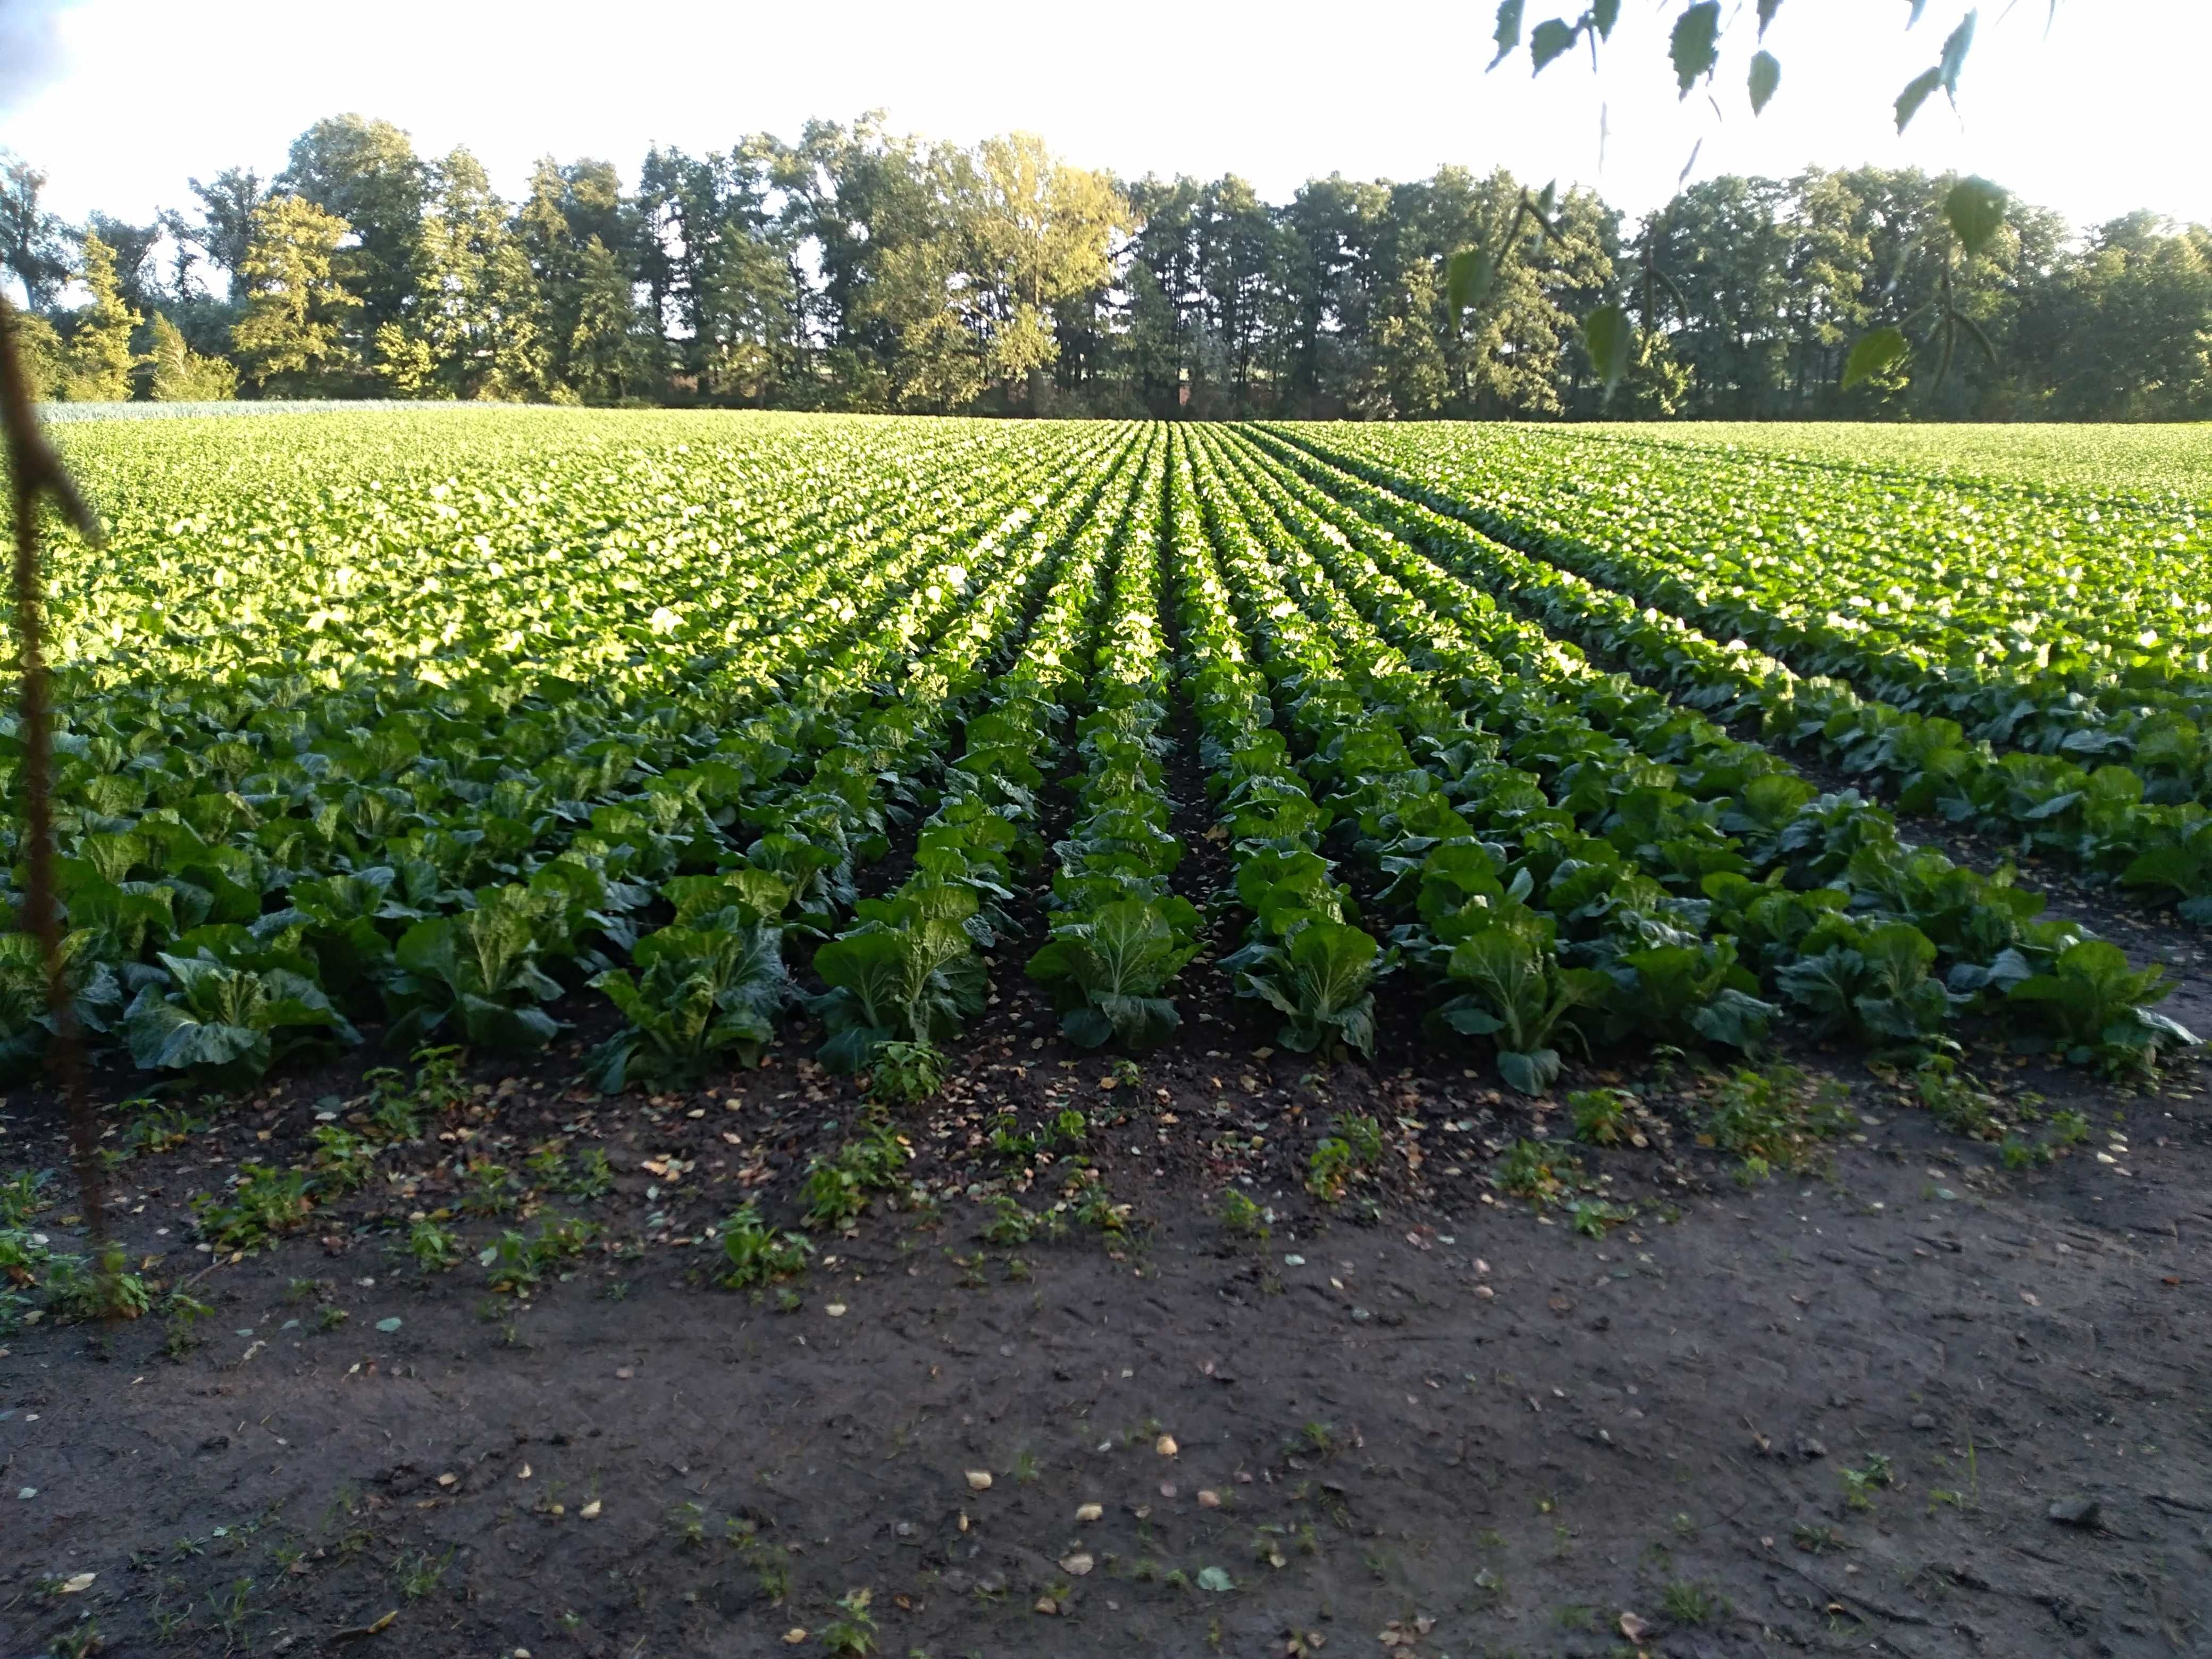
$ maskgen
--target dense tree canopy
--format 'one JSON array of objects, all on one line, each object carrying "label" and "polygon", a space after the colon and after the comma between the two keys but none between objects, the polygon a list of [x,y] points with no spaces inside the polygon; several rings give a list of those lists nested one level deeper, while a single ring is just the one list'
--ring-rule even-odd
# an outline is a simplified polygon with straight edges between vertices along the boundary
[{"label": "dense tree canopy", "polygon": [[[1346,415],[1364,418],[1626,416],[2165,419],[2212,416],[2212,231],[2139,213],[2079,232],[2047,211],[2008,201],[2000,227],[1969,247],[1946,203],[1956,180],[1881,168],[1706,179],[1633,221],[1584,191],[1552,199],[1540,219],[1521,180],[1449,165],[1408,183],[1319,178],[1274,204],[1236,177],[1120,179],[1073,166],[1023,133],[962,147],[889,132],[879,117],[806,124],[794,142],[758,133],[705,155],[653,148],[630,188],[605,160],[540,161],[518,203],[504,201],[468,149],[428,160],[392,125],[349,113],[315,123],[272,181],[239,167],[191,185],[198,206],[142,226],[102,215],[72,228],[42,206],[43,174],[0,156],[0,270],[34,313],[52,395],[168,395],[240,384],[251,395],[360,395],[993,412]],[[1615,305],[1634,330],[1622,381],[1605,404],[1580,320]],[[1911,349],[1844,386],[1855,342],[1893,327]],[[1494,257],[1471,301],[1452,275],[1470,248]]]}]

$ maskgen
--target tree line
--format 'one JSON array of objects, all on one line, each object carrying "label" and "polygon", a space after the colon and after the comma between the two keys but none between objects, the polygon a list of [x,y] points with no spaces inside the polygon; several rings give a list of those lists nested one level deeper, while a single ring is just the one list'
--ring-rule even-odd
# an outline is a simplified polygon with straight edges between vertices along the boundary
[{"label": "tree line", "polygon": [[[1539,199],[1508,173],[1447,167],[1407,184],[1319,178],[1274,204],[1236,177],[1122,179],[1071,165],[1025,133],[960,146],[892,133],[878,116],[806,125],[795,142],[756,134],[719,153],[653,148],[631,189],[605,161],[538,161],[520,203],[503,200],[467,149],[427,159],[391,124],[349,114],[316,122],[270,180],[243,167],[189,185],[196,204],[140,224],[98,213],[72,226],[42,205],[46,178],[25,161],[0,155],[0,266],[26,301],[18,336],[44,396],[63,399],[363,396],[928,412],[1204,416],[2175,419],[2212,417],[2212,231],[2141,211],[2083,230],[2016,200],[1978,250],[1961,245],[1943,209],[1954,179],[1882,167],[1711,179],[1633,221],[1585,190]],[[1635,319],[1637,350],[1608,398],[1575,319],[1608,303]],[[1917,351],[1845,390],[1844,368],[1854,337],[1902,325]],[[1470,303],[1448,276],[1468,249],[1485,249],[1486,281]]]}]

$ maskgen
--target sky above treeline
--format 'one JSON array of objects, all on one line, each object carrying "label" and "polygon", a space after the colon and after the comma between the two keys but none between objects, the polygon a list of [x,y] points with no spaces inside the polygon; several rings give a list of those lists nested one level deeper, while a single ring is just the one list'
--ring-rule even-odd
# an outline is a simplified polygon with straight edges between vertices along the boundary
[{"label": "sky above treeline", "polygon": [[[319,117],[352,110],[404,126],[427,156],[466,143],[512,196],[538,155],[611,159],[630,181],[652,143],[702,153],[760,130],[794,137],[803,120],[884,109],[893,128],[966,143],[994,131],[1036,131],[1070,161],[1123,175],[1237,173],[1271,200],[1284,201],[1310,176],[1415,179],[1447,162],[1589,185],[1632,214],[1662,205],[1680,178],[1873,164],[1978,172],[2082,225],[2143,207],[2183,220],[2212,221],[2202,76],[2212,57],[2212,4],[2203,0],[1985,0],[1955,113],[1938,94],[1900,138],[1890,106],[1968,9],[1962,0],[1933,0],[1908,32],[1909,0],[1784,0],[1765,43],[1784,64],[1779,94],[1755,121],[1744,89],[1753,30],[1736,26],[1711,87],[1677,99],[1666,42],[1680,0],[1629,0],[1597,72],[1577,52],[1532,79],[1525,54],[1486,76],[1495,7],[1486,1],[1127,0],[1109,7],[1008,11],[855,0],[834,8],[684,0],[624,9],[557,0],[386,0],[369,8],[237,0],[211,9],[162,0],[0,0],[0,142],[49,173],[49,205],[74,218],[95,208],[132,220],[191,202],[186,179],[241,164],[276,173],[291,138]],[[1579,13],[1582,0],[1528,0],[1528,22]]]}]

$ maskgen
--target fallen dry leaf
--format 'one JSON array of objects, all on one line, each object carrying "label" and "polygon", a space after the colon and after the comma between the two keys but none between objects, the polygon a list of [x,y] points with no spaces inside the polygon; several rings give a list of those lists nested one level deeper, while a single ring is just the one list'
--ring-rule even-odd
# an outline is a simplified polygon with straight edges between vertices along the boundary
[{"label": "fallen dry leaf", "polygon": [[1201,1489],[1196,1494],[1197,1501],[1201,1508],[1209,1509],[1218,1509],[1220,1505],[1221,1500],[1218,1492],[1209,1489]]},{"label": "fallen dry leaf", "polygon": [[1075,1520],[1079,1522],[1089,1522],[1099,1521],[1103,1516],[1103,1506],[1095,1503],[1088,1503],[1079,1506],[1075,1513]]},{"label": "fallen dry leaf", "polygon": [[988,1471],[970,1470],[966,1473],[966,1481],[970,1489],[979,1492],[991,1489],[993,1483],[993,1477]]},{"label": "fallen dry leaf", "polygon": [[450,1488],[457,1485],[458,1476],[451,1472],[441,1474],[436,1479],[436,1484],[442,1488]]},{"label": "fallen dry leaf", "polygon": [[1048,1615],[1056,1615],[1060,1611],[1059,1604],[1050,1596],[1042,1596],[1036,1602],[1034,1610],[1039,1613]]},{"label": "fallen dry leaf", "polygon": [[1647,1633],[1650,1627],[1647,1622],[1632,1613],[1624,1612],[1619,1619],[1619,1627],[1622,1635],[1632,1642],[1640,1642]]},{"label": "fallen dry leaf", "polygon": [[597,1518],[601,1511],[601,1500],[593,1499],[581,1507],[578,1512],[580,1518],[589,1520]]},{"label": "fallen dry leaf", "polygon": [[809,1634],[803,1627],[793,1627],[787,1632],[782,1639],[787,1645],[798,1645],[806,1642]]},{"label": "fallen dry leaf", "polygon": [[829,1317],[838,1318],[844,1316],[848,1310],[846,1304],[840,1303],[832,1303],[826,1305],[825,1311]]},{"label": "fallen dry leaf", "polygon": [[1059,1564],[1062,1570],[1075,1577],[1085,1576],[1092,1571],[1095,1564],[1093,1557],[1090,1553],[1079,1552],[1061,1559]]},{"label": "fallen dry leaf", "polygon": [[[87,1571],[74,1575],[64,1581],[60,1587],[61,1594],[80,1593],[90,1588],[98,1575],[94,1572]],[[1087,1558],[1085,1571],[1088,1571]]]},{"label": "fallen dry leaf", "polygon": [[1155,1442],[1156,1453],[1163,1456],[1174,1457],[1178,1455],[1179,1449],[1176,1442],[1171,1435],[1161,1434]]}]

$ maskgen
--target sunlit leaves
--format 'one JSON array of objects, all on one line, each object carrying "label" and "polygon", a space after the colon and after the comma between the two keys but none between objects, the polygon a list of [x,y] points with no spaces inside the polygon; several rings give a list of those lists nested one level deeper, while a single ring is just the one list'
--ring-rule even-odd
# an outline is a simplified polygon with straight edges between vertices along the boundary
[{"label": "sunlit leaves", "polygon": [[1872,331],[1855,343],[1847,359],[1842,380],[1843,388],[1848,390],[1886,370],[1908,356],[1911,344],[1900,330],[1894,327],[1884,327]]},{"label": "sunlit leaves", "polygon": [[1947,194],[1944,209],[1947,221],[1969,254],[1979,254],[2002,225],[2007,204],[2007,194],[2002,188],[1978,176],[1959,180]]},{"label": "sunlit leaves", "polygon": [[1618,305],[1607,305],[1592,312],[1583,321],[1583,340],[1591,362],[1609,399],[1626,369],[1633,341],[1633,330],[1625,309]]},{"label": "sunlit leaves", "polygon": [[1486,248],[1462,249],[1452,256],[1447,265],[1447,304],[1451,315],[1455,319],[1482,302],[1489,292],[1496,274],[1496,260]]}]

